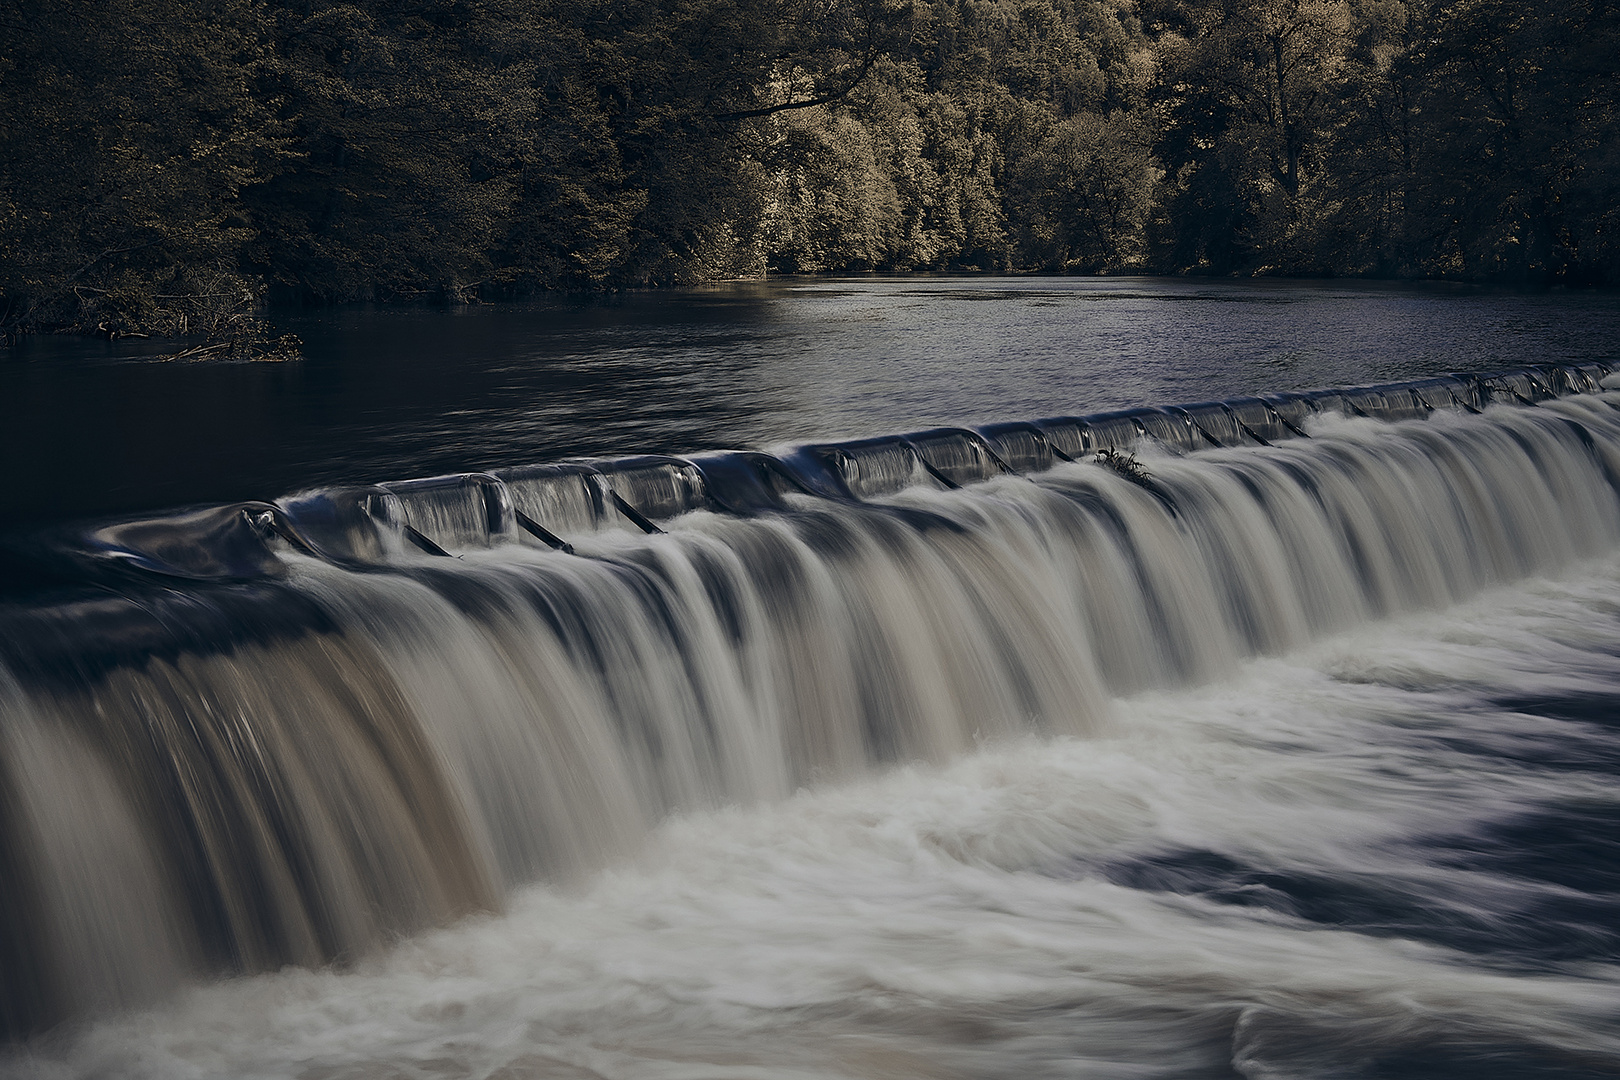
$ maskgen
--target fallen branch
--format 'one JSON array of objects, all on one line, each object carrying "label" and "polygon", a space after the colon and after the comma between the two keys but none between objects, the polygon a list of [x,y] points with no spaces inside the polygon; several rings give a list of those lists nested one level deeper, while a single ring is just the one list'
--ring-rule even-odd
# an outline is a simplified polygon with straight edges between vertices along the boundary
[{"label": "fallen branch", "polygon": [[1112,447],[1106,447],[1096,453],[1096,462],[1110,469],[1126,479],[1143,487],[1153,490],[1154,486],[1153,478],[1146,468],[1132,454],[1122,452]]},{"label": "fallen branch", "polygon": [[286,334],[273,338],[263,333],[255,333],[247,336],[200,343],[173,353],[158,355],[150,359],[165,362],[179,361],[198,362],[210,360],[223,360],[265,362],[280,362],[300,359],[302,342],[296,335]]}]

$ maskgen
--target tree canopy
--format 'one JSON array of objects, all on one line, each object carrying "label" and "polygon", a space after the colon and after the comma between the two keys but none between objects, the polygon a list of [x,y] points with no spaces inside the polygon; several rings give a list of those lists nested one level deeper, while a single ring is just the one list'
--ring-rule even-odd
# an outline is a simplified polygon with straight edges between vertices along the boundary
[{"label": "tree canopy", "polygon": [[1620,6],[1610,0],[1528,4],[1499,0],[617,0],[208,0],[0,0],[0,334],[68,328],[112,334],[203,332],[268,292],[316,301],[435,296],[457,301],[541,289],[646,286],[758,274],[876,269],[1366,275],[1607,285],[1620,282],[1620,153],[1613,57],[1620,56]]}]

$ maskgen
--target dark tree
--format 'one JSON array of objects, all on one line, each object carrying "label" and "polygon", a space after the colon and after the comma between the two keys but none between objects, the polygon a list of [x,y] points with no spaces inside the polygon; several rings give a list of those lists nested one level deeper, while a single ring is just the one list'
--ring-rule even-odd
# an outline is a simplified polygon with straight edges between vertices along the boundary
[{"label": "dark tree", "polygon": [[259,89],[270,48],[262,9],[251,0],[225,0],[200,7],[163,0],[9,0],[0,10],[0,220],[0,329],[71,327],[110,334],[144,331],[175,333],[227,316],[255,297],[256,283],[239,273],[238,252],[253,234],[239,204],[240,192],[261,180],[287,153],[285,135]]}]

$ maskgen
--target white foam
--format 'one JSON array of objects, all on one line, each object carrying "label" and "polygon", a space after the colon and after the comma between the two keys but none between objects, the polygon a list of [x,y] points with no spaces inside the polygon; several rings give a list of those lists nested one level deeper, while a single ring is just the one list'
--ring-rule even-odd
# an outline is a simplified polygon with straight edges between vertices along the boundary
[{"label": "white foam", "polygon": [[1611,1069],[1620,1064],[1615,966],[1569,962],[1516,972],[1483,957],[1409,939],[1332,929],[1277,909],[1126,887],[1108,868],[1170,850],[1205,851],[1300,873],[1373,876],[1457,900],[1515,886],[1483,869],[1438,865],[1408,843],[1572,799],[1616,802],[1613,780],[1592,770],[1553,770],[1477,749],[1481,741],[1581,736],[1578,723],[1528,717],[1492,704],[1503,693],[1610,691],[1620,679],[1620,564],[1609,560],[1568,575],[1495,590],[1464,606],[1370,625],[1280,657],[1251,661],[1211,688],[1146,694],[1116,703],[1115,721],[1103,737],[1004,740],[943,767],[912,766],[872,780],[802,792],[777,805],[684,814],[664,822],[635,855],[573,887],[521,890],[506,913],[420,936],[344,971],[290,971],[197,988],[169,1007],[100,1023],[0,1064],[20,1077],[246,1077],[840,1077],[1047,1076],[1317,1075],[1381,1053],[1446,1044],[1525,1044]]}]

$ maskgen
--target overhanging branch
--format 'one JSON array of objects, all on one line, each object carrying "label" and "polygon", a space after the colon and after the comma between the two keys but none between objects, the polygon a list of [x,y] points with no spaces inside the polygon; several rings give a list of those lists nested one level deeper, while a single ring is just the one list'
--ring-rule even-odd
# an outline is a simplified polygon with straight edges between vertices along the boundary
[{"label": "overhanging branch", "polygon": [[721,121],[737,121],[766,116],[785,111],[806,108],[833,103],[846,97],[860,85],[876,62],[880,54],[875,51],[867,56],[847,84],[835,91],[814,97],[754,109],[714,115],[713,119]]}]

